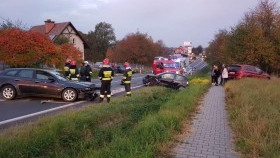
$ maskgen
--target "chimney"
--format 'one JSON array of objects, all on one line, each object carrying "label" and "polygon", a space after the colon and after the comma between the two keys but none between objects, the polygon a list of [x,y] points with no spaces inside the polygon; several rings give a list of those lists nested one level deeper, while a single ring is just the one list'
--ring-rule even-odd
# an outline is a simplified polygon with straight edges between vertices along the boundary
[{"label": "chimney", "polygon": [[51,21],[51,19],[47,19],[45,22],[45,33],[47,34],[53,29],[54,25],[54,21]]}]

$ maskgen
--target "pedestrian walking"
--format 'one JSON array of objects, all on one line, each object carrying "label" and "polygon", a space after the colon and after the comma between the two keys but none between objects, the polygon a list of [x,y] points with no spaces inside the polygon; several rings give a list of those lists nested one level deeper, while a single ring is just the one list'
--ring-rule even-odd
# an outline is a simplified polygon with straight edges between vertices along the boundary
[{"label": "pedestrian walking", "polygon": [[111,81],[112,81],[114,76],[114,72],[112,68],[110,67],[110,63],[109,59],[105,58],[103,61],[103,63],[102,67],[99,72],[99,78],[101,81],[100,98],[99,102],[103,102],[106,94],[108,104],[110,102],[111,94]]},{"label": "pedestrian walking", "polygon": [[221,80],[220,85],[222,85],[222,86],[227,82],[228,76],[228,70],[226,66],[225,65],[224,63],[222,66],[222,68],[221,72],[222,72],[221,76]]},{"label": "pedestrian walking", "polygon": [[64,66],[64,75],[65,77],[69,77],[70,72],[71,60],[70,58],[67,58]]},{"label": "pedestrian walking", "polygon": [[131,96],[131,84],[132,74],[132,70],[129,63],[127,62],[124,63],[125,71],[123,75],[123,81],[125,88],[126,92],[126,96]]},{"label": "pedestrian walking", "polygon": [[70,67],[69,71],[70,69],[69,79],[73,81],[78,81],[79,73],[78,69],[76,65],[76,61],[71,61]]},{"label": "pedestrian walking", "polygon": [[80,81],[91,82],[91,78],[92,70],[88,62],[89,61],[84,61],[82,67],[81,65],[80,74]]},{"label": "pedestrian walking", "polygon": [[214,65],[214,82],[217,87],[218,85],[218,79],[220,75],[220,72],[217,65]]}]

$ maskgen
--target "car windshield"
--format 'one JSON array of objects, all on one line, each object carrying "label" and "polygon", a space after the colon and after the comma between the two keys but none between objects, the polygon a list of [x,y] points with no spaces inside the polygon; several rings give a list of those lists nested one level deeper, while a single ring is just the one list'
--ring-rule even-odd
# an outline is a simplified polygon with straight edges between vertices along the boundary
[{"label": "car windshield", "polygon": [[174,63],[167,63],[163,64],[164,66],[164,68],[176,68],[176,64]]},{"label": "car windshield", "polygon": [[232,65],[228,67],[228,70],[231,71],[237,71],[241,69],[241,67],[237,65]]},{"label": "car windshield", "polygon": [[62,81],[68,81],[68,79],[58,72],[49,72],[56,77],[58,79]]}]

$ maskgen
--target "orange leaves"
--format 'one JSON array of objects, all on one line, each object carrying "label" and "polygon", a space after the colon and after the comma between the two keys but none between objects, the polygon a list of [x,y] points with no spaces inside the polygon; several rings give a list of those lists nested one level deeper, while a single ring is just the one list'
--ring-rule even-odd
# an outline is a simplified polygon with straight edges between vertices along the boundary
[{"label": "orange leaves", "polygon": [[151,64],[155,56],[159,56],[159,55],[163,54],[164,48],[163,49],[163,44],[159,42],[158,43],[154,43],[151,37],[150,37],[146,34],[137,33],[135,34],[130,34],[128,35],[116,45],[116,48],[114,49],[114,53],[107,52],[108,57],[109,56],[113,56],[110,54],[113,54],[114,59],[118,62],[122,62],[127,61],[129,62],[142,64],[149,65]]},{"label": "orange leaves", "polygon": [[58,65],[64,62],[66,58],[70,56],[74,59],[81,59],[81,52],[80,52],[70,44],[67,44],[59,46],[55,46],[49,38],[43,34],[20,30],[21,29],[8,29],[0,32],[0,60],[13,67],[26,67],[44,65],[44,64],[51,65]]}]

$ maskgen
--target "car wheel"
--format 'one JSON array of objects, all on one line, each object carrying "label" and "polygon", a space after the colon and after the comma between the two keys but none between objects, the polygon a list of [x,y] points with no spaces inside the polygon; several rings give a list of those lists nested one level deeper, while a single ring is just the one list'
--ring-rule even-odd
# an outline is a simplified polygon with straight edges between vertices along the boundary
[{"label": "car wheel", "polygon": [[5,98],[3,99],[11,100],[15,98],[16,96],[16,89],[11,85],[6,85],[8,86],[4,86],[2,89],[2,96]]},{"label": "car wheel", "polygon": [[185,89],[185,87],[182,87],[182,86],[177,89],[180,91]]},{"label": "car wheel", "polygon": [[62,93],[62,98],[64,101],[71,102],[75,101],[77,98],[77,94],[76,90],[75,90],[71,88],[66,88]]}]

